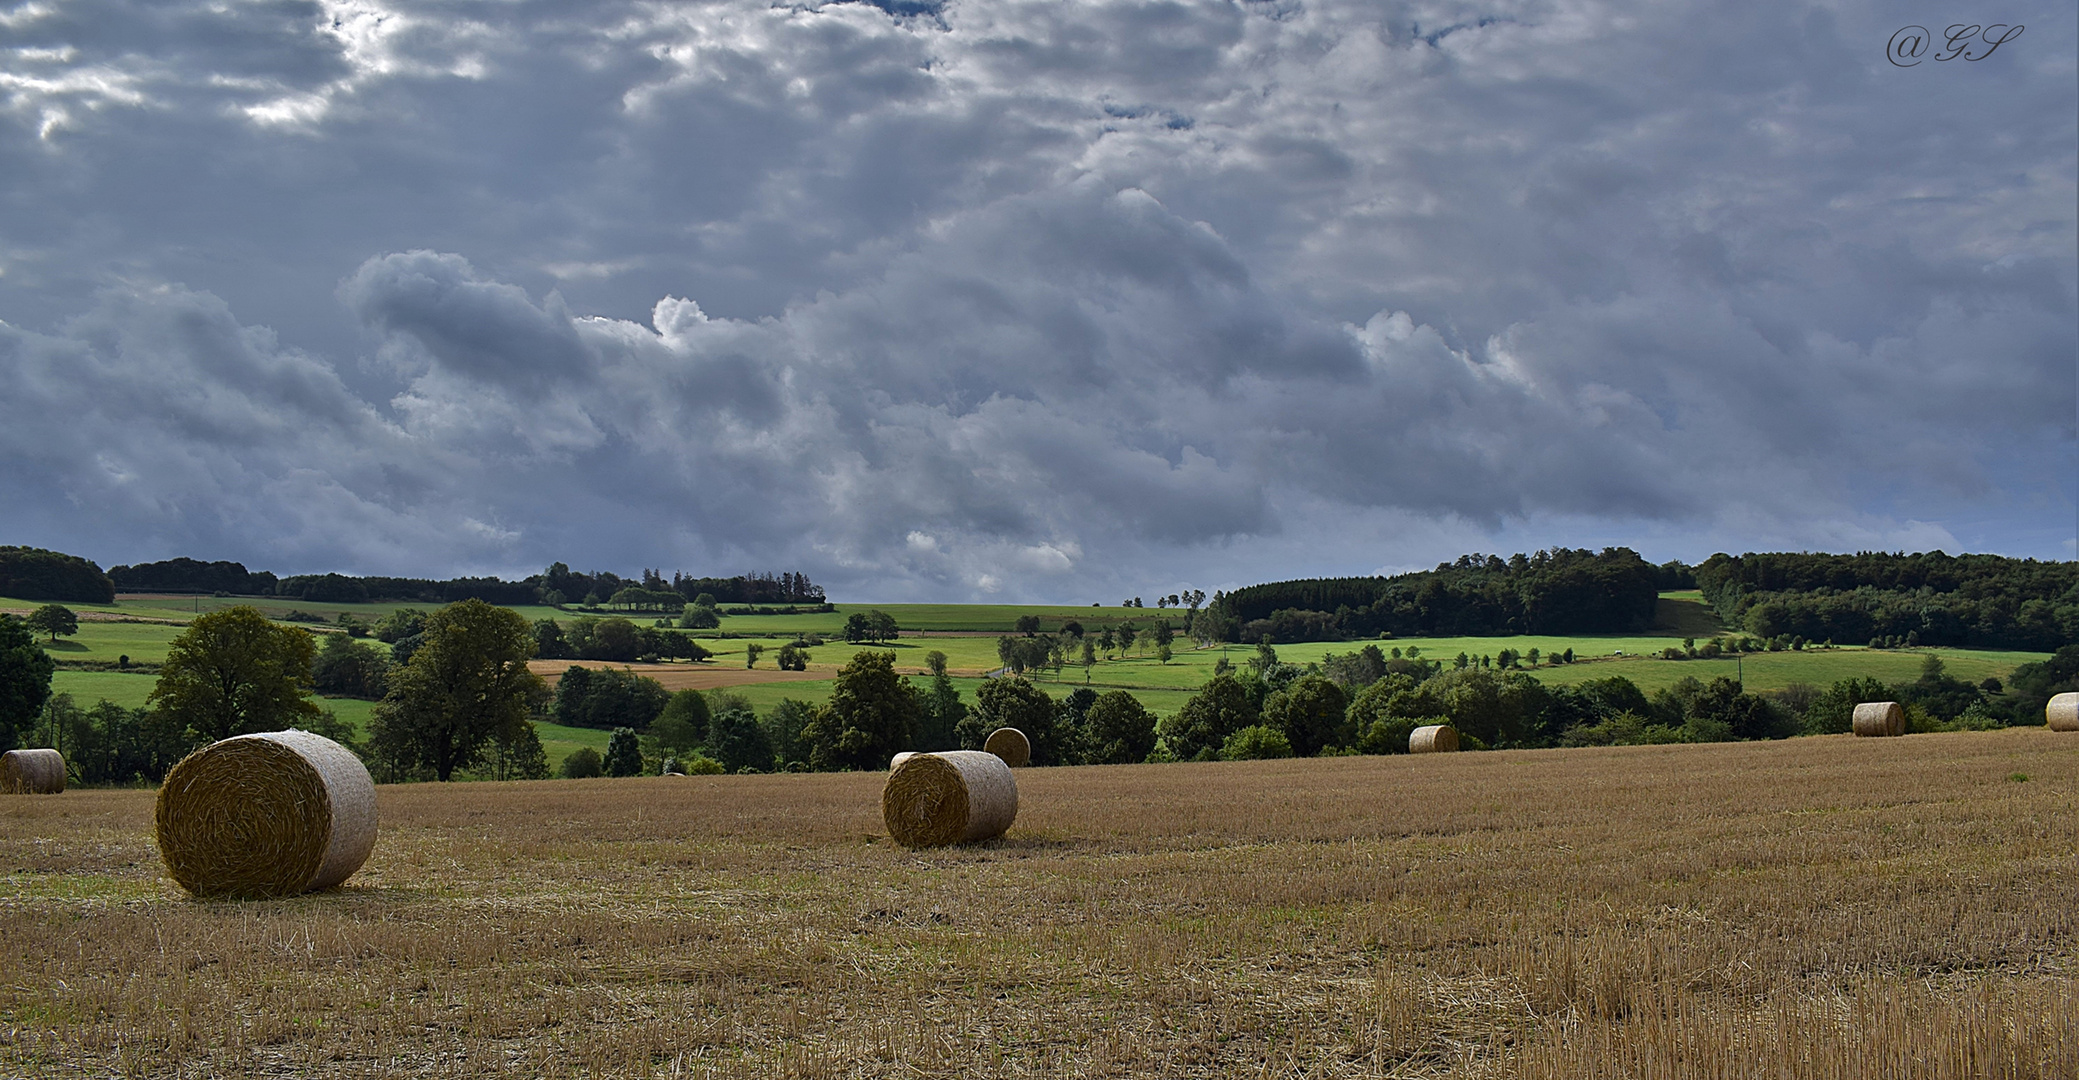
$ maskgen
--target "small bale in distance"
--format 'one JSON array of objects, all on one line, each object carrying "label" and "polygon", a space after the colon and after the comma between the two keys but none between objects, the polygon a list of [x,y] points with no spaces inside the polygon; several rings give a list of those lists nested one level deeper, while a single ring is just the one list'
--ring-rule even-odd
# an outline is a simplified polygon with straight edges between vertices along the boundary
[{"label": "small bale in distance", "polygon": [[13,794],[58,794],[65,790],[67,776],[65,763],[61,754],[53,748],[11,750],[0,755],[0,793]]},{"label": "small bale in distance", "polygon": [[196,897],[276,898],[339,885],[361,867],[372,850],[378,828],[374,784],[361,760],[340,744],[312,733],[294,730],[234,737],[201,748],[174,765],[160,788],[155,811],[155,836],[169,875]]},{"label": "small bale in distance", "polygon": [[2054,695],[2046,705],[2046,722],[2051,731],[2066,732],[2079,731],[2079,692],[2067,692]]},{"label": "small bale in distance", "polygon": [[1006,727],[991,732],[985,740],[983,751],[997,756],[1013,768],[1022,767],[1030,763],[1031,749],[1029,738],[1019,729]]},{"label": "small bale in distance", "polygon": [[1459,735],[1451,725],[1429,725],[1414,729],[1410,734],[1409,753],[1414,754],[1448,752],[1457,752],[1460,748]]},{"label": "small bale in distance", "polygon": [[1902,706],[1896,701],[1860,703],[1854,708],[1852,716],[1852,728],[1854,735],[1861,737],[1887,737],[1904,735],[1906,720]]},{"label": "small bale in distance", "polygon": [[882,800],[884,821],[893,839],[913,849],[987,840],[1003,834],[1016,818],[1018,800],[1015,777],[1005,760],[984,750],[913,754],[896,765],[885,784]]}]

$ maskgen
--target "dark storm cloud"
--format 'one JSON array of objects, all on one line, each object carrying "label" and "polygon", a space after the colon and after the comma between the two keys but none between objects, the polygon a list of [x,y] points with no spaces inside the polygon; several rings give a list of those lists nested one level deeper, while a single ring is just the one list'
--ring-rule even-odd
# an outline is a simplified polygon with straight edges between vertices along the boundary
[{"label": "dark storm cloud", "polygon": [[1975,68],[1902,72],[1883,63],[1886,5],[1179,3],[502,5],[495,20],[468,4],[142,5],[41,1],[0,12],[0,367],[6,499],[19,536],[118,562],[188,553],[274,567],[439,574],[573,564],[719,571],[792,565],[862,595],[1104,598],[1147,588],[1422,564],[1472,548],[1631,541],[1693,559],[1717,548],[1949,546],[2066,556],[2074,435],[2074,35],[2069,7],[2025,4],[2029,33]]}]

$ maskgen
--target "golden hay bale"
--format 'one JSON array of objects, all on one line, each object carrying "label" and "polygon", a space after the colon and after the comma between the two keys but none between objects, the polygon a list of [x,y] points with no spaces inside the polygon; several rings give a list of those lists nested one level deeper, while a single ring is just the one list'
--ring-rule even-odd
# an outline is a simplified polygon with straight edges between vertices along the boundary
[{"label": "golden hay bale", "polygon": [[55,794],[64,792],[67,778],[65,762],[61,754],[53,748],[11,750],[0,755],[0,793],[15,794]]},{"label": "golden hay bale", "polygon": [[1855,706],[1852,716],[1852,729],[1855,736],[1872,737],[1899,736],[1905,734],[1905,712],[1898,702],[1885,701],[1864,703]]},{"label": "golden hay bale", "polygon": [[377,830],[375,791],[367,769],[352,752],[323,736],[294,730],[235,737],[212,744],[187,756],[167,773],[156,802],[155,836],[170,874],[179,885],[198,897],[275,897],[338,885],[360,868],[372,850]]},{"label": "golden hay bale", "polygon": [[2054,695],[2046,705],[2046,721],[2051,731],[2068,732],[2079,731],[2079,692],[2068,692]]},{"label": "golden hay bale", "polygon": [[899,763],[890,773],[882,797],[883,818],[892,837],[909,848],[924,848],[989,839],[1002,834],[1014,822],[1018,805],[1016,782],[1009,765],[997,755],[984,751],[950,751],[912,755]]},{"label": "golden hay bale", "polygon": [[1457,752],[1460,748],[1458,732],[1449,725],[1429,725],[1414,729],[1410,734],[1409,753],[1414,754],[1444,752]]},{"label": "golden hay bale", "polygon": [[1030,762],[1031,748],[1028,737],[1018,729],[1006,727],[991,732],[985,740],[983,751],[997,756],[1013,768],[1022,767]]}]

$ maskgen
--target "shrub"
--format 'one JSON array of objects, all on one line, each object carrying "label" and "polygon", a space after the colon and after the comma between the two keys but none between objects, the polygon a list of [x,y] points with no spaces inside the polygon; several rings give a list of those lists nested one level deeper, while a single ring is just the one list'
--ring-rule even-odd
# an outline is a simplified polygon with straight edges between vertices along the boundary
[{"label": "shrub", "polygon": [[566,756],[560,767],[561,777],[572,779],[600,777],[603,773],[603,759],[599,752],[589,747],[583,747]]},{"label": "shrub", "polygon": [[1231,761],[1282,758],[1293,757],[1293,748],[1283,731],[1265,724],[1257,724],[1242,728],[1229,735],[1222,745],[1219,754],[1221,759]]}]

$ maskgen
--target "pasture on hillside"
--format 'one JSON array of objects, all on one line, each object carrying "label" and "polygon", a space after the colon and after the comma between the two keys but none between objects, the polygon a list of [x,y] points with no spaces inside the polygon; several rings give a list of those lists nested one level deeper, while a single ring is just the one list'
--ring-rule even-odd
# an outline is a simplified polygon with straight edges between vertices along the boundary
[{"label": "pasture on hillside", "polygon": [[276,902],[192,902],[166,881],[150,838],[153,793],[112,789],[0,798],[0,1073],[24,1076],[1064,1077],[1743,1078],[1965,1080],[2078,1076],[2078,858],[2070,814],[2079,793],[2079,736],[2017,729],[1868,740],[1829,736],[1781,742],[1019,771],[1022,810],[1006,838],[974,847],[911,853],[891,845],[879,821],[879,774],[774,775],[380,787],[381,835],[368,865],[342,889]]},{"label": "pasture on hillside", "polygon": [[[1449,663],[1461,652],[1476,657],[1538,649],[1542,657],[1573,648],[1577,663],[1528,669],[1539,679],[1558,685],[1621,674],[1649,693],[1691,676],[1705,682],[1740,673],[1749,690],[1777,690],[1796,682],[1825,687],[1840,679],[1864,675],[1892,683],[1912,680],[1927,656],[1941,657],[1949,674],[1972,682],[2007,677],[2018,664],[2043,659],[2043,654],[1944,648],[1873,650],[1861,646],[1750,654],[1741,659],[1663,661],[1657,654],[1718,625],[1693,592],[1662,594],[1659,629],[1643,635],[1404,638],[1369,643]],[[776,650],[796,637],[794,630],[758,638],[701,636],[716,655],[705,663],[612,664],[657,678],[668,687],[727,688],[764,713],[787,697],[817,705],[829,698],[836,670],[865,648],[894,652],[898,670],[921,679],[930,651],[944,652],[962,698],[972,703],[984,674],[1000,668],[996,642],[1021,616],[1040,615],[1046,628],[1075,617],[1091,630],[1129,619],[1145,632],[1158,617],[1181,623],[1181,612],[1152,609],[1041,607],[1001,605],[883,605],[905,629],[903,638],[873,646],[830,640],[811,649],[807,672],[778,672]],[[267,598],[124,596],[112,605],[82,605],[79,632],[46,647],[56,659],[99,668],[127,655],[134,664],[157,664],[193,613],[250,602],[276,618],[294,612],[333,619],[345,612],[371,623],[406,604],[325,604]],[[1230,644],[1201,649],[1179,636],[1170,662],[1159,662],[1147,637],[1085,670],[1073,648],[1063,669],[1028,672],[1028,678],[1057,699],[1085,684],[1096,691],[1126,690],[1158,716],[1172,715],[1211,675],[1218,661],[1240,665],[1256,654],[1253,646]],[[157,679],[150,671],[85,670],[75,667],[58,670],[53,687],[83,707],[104,699],[129,707],[143,706]],[[578,747],[603,748],[607,733],[543,723],[538,730],[552,766]],[[1293,643],[1274,646],[1282,661],[1304,664],[1364,647],[1367,641]],[[778,631],[797,616],[726,616],[722,633]],[[802,617],[801,633],[838,633],[847,614],[872,606],[845,604],[835,612]],[[365,731],[371,703],[335,697],[321,703],[359,731]],[[571,612],[542,607],[514,609],[526,617],[572,619]],[[571,661],[537,661],[534,668],[553,680]],[[751,643],[767,650],[752,669],[743,664]],[[29,601],[0,599],[0,610],[31,611]]]}]

